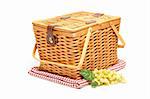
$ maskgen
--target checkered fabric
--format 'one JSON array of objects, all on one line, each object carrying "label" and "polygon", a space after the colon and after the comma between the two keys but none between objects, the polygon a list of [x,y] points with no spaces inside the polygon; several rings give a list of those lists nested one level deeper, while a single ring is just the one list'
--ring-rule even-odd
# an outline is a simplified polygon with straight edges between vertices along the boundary
[{"label": "checkered fabric", "polygon": [[[79,80],[77,80],[66,77],[61,76],[54,74],[42,71],[40,71],[39,72],[38,67],[33,67],[28,73],[33,76],[43,79],[53,82],[68,86],[70,87],[79,89],[89,84],[89,83],[88,81],[83,79]],[[118,71],[124,68],[126,64],[126,62],[122,60],[118,60],[118,63],[107,69],[112,70]]]}]

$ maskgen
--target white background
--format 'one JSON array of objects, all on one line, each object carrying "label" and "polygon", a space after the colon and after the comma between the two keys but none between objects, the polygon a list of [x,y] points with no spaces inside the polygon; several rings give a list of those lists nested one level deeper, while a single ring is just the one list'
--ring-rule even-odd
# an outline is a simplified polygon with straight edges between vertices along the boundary
[{"label": "white background", "polygon": [[[149,21],[150,23],[150,4],[149,0],[0,0],[0,99],[53,99],[57,98],[72,99],[83,98],[116,99],[148,99],[150,91],[150,57],[150,32],[149,30],[150,26]],[[126,47],[123,49],[119,49],[119,58],[127,60],[127,67],[122,72],[128,81],[128,84],[121,84],[105,87],[100,87],[93,89],[89,86],[79,90],[71,88],[50,82],[29,76],[27,72],[32,66],[36,66],[39,64],[32,57],[32,49],[34,45],[35,41],[34,34],[32,30],[32,26],[31,22],[36,19],[40,19],[68,13],[75,11],[86,11],[103,12],[107,14],[113,15],[117,15],[122,17],[120,32],[126,41]]]}]

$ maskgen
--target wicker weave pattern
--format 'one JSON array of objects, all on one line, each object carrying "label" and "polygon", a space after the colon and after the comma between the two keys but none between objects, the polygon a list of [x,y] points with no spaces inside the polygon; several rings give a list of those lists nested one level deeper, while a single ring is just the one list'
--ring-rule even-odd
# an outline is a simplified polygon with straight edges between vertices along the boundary
[{"label": "wicker weave pattern", "polygon": [[[116,36],[111,28],[111,27],[107,28],[106,28],[102,30],[100,30],[97,32],[93,34],[92,34],[88,49],[87,50],[86,58],[85,59],[84,64],[84,68],[92,70],[96,68],[100,69],[107,68],[110,66],[111,66],[117,63],[117,43],[118,41]],[[116,26],[119,30],[119,25],[117,25]]]},{"label": "wicker weave pattern", "polygon": [[[108,22],[103,24],[93,26],[93,31],[89,42],[88,47],[82,68],[77,68],[61,67],[59,66],[46,63],[41,63],[39,69],[42,70],[54,73],[65,76],[67,76],[74,79],[81,79],[79,72],[82,69],[88,69],[92,70],[95,68],[101,69],[102,68],[107,68],[117,63],[118,58],[117,57],[117,47],[118,39]],[[42,27],[36,24],[33,25],[35,35],[36,37],[36,42],[39,54],[41,60],[44,60],[56,62],[65,64],[77,66],[80,60],[84,44],[85,38],[86,38],[87,28],[84,29],[77,32],[71,33],[64,31],[53,30],[53,34],[58,38],[58,43],[54,46],[47,44],[46,38],[47,34],[47,30],[46,27]],[[115,20],[114,22],[115,26],[119,32],[119,30],[120,20]]]}]

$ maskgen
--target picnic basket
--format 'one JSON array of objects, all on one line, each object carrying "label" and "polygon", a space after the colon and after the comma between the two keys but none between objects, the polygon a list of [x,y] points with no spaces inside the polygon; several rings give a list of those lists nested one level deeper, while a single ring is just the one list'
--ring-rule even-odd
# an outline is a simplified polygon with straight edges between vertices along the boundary
[{"label": "picnic basket", "polygon": [[[45,20],[41,20],[33,21],[33,28],[36,39],[36,43],[34,48],[33,51],[33,57],[40,62],[39,70],[41,70],[53,73],[60,75],[69,77],[75,79],[81,79],[80,70],[85,69],[94,70],[95,68],[100,69],[108,68],[109,67],[117,63],[118,62],[117,53],[117,48],[122,48],[125,46],[125,42],[119,33],[120,21],[120,17],[116,16],[112,16],[100,13],[86,12],[76,12],[74,13],[73,13],[46,19]],[[37,48],[39,54],[39,58],[37,58],[36,53]],[[121,45],[117,44],[119,39],[122,44]]]}]

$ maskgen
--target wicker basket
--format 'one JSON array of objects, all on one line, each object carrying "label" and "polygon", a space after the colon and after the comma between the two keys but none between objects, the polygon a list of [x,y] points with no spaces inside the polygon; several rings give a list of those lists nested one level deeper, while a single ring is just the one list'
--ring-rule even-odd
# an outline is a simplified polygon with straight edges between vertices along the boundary
[{"label": "wicker basket", "polygon": [[[88,69],[92,70],[96,68],[100,69],[105,68],[107,68],[117,63],[118,60],[117,55],[117,48],[123,48],[125,44],[124,40],[122,38],[118,32],[119,30],[120,21],[120,17],[112,16],[107,15],[99,13],[83,12],[78,12],[74,13],[56,17],[43,20],[34,21],[33,23],[33,27],[36,39],[36,43],[33,52],[33,57],[41,63],[39,67],[40,70],[42,70],[61,75],[71,77],[69,78],[77,79],[81,79],[79,72],[82,69]],[[36,53],[36,49],[38,49],[40,59],[37,58],[35,54]],[[118,45],[118,38],[122,43],[122,45]]]}]

